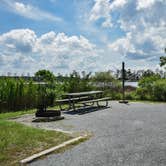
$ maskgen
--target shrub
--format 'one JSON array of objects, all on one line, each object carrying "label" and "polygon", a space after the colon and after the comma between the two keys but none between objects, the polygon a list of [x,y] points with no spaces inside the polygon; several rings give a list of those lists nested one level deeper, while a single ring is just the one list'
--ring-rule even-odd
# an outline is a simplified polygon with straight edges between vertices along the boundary
[{"label": "shrub", "polygon": [[54,103],[55,98],[58,98],[63,92],[62,84],[61,86],[59,83],[53,82],[49,82],[45,84],[41,85],[36,83],[32,81],[26,81],[21,79],[5,78],[1,78],[0,81],[0,112],[4,112],[20,110],[32,108],[34,108],[40,104],[44,104],[47,106],[52,106]]},{"label": "shrub", "polygon": [[139,88],[137,88],[136,93],[139,99],[144,100],[151,100],[162,101],[166,101],[166,79],[159,78],[161,77],[157,75],[152,75],[154,76],[150,76],[142,77],[142,78],[139,82]]},{"label": "shrub", "polygon": [[136,95],[135,92],[129,92],[125,93],[125,98],[128,100],[135,100],[136,99]]},{"label": "shrub", "polygon": [[74,71],[72,71],[74,72],[70,74],[68,78],[67,76],[67,80],[63,81],[63,85],[65,93],[66,92],[75,92],[88,91],[93,90],[93,86],[90,83],[90,77],[91,73],[86,74],[85,72],[82,72],[82,78],[81,76],[78,72]]},{"label": "shrub", "polygon": [[153,100],[152,97],[153,99],[152,95],[153,97],[152,91],[154,82],[159,79],[161,78],[157,75],[152,75],[150,76],[145,76],[141,78],[138,84],[139,86],[136,91],[137,95],[138,95],[139,99],[144,100]]},{"label": "shrub", "polygon": [[149,100],[150,99],[149,92],[147,88],[137,88],[136,93],[136,94],[138,98],[138,99],[143,100]]},{"label": "shrub", "polygon": [[161,101],[166,101],[166,79],[162,79],[155,81],[153,85],[153,96],[154,100]]}]

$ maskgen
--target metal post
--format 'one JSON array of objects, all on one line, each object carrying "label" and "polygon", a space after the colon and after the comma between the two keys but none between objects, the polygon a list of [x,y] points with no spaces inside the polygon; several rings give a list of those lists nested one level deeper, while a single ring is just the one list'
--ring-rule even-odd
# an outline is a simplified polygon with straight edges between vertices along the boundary
[{"label": "metal post", "polygon": [[125,98],[125,64],[126,63],[122,62],[122,100],[119,101],[119,103],[128,103],[127,99],[126,101]]},{"label": "metal post", "polygon": [[122,83],[123,97],[123,102],[125,99],[125,64],[126,63],[122,62]]}]

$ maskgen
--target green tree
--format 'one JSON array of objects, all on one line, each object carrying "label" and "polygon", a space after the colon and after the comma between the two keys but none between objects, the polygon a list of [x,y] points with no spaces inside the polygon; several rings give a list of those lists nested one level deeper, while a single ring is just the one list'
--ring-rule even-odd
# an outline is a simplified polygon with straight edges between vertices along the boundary
[{"label": "green tree", "polygon": [[103,85],[103,89],[105,89],[108,85],[108,83],[112,83],[115,79],[114,78],[109,71],[105,72],[96,72],[94,76],[93,75],[92,80],[98,84],[102,83]]},{"label": "green tree", "polygon": [[68,76],[63,77],[66,78],[63,81],[63,87],[65,88],[63,88],[65,92],[76,92],[87,91],[92,90],[92,85],[90,83],[91,76],[91,72],[87,73],[84,71],[83,70],[80,75],[79,72],[75,71],[74,71]]},{"label": "green tree", "polygon": [[159,101],[166,101],[166,79],[162,78],[164,79],[160,79],[154,82],[153,89],[153,99]]},{"label": "green tree", "polygon": [[[161,56],[160,59],[160,66],[165,66],[166,64],[166,56]],[[165,54],[166,52],[166,47],[165,49]]]},{"label": "green tree", "polygon": [[147,70],[145,70],[142,75],[142,77],[149,77],[157,75],[151,70],[149,69]]},{"label": "green tree", "polygon": [[96,72],[94,77],[93,78],[94,81],[99,82],[104,82],[105,83],[112,82],[114,79],[110,72],[108,71],[106,72]]},{"label": "green tree", "polygon": [[161,79],[161,77],[160,76],[156,74],[157,75],[147,75],[143,77],[140,79],[138,85],[139,85],[139,89],[138,87],[136,94],[137,92],[137,94],[141,100],[153,100],[154,98],[153,91],[154,85],[156,81]]},{"label": "green tree", "polygon": [[166,56],[162,56],[161,58],[160,56],[160,66],[162,66],[166,65]]},{"label": "green tree", "polygon": [[54,81],[55,79],[55,77],[53,73],[48,70],[42,69],[44,70],[40,70],[35,73],[35,77],[36,77],[41,81]]}]

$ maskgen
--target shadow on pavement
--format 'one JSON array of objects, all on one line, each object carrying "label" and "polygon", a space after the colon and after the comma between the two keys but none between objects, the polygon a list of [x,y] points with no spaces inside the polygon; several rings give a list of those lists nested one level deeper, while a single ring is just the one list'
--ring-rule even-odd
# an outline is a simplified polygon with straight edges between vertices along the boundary
[{"label": "shadow on pavement", "polygon": [[99,107],[95,106],[97,107],[94,106],[92,107],[79,108],[75,110],[73,110],[63,111],[64,114],[76,115],[74,114],[82,115],[87,113],[96,112],[94,111],[104,110],[110,108],[108,105],[108,107],[102,106]]}]

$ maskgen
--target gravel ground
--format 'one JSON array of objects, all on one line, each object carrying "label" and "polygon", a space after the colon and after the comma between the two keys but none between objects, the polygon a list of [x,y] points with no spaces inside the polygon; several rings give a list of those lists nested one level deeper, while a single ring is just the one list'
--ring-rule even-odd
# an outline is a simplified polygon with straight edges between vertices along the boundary
[{"label": "gravel ground", "polygon": [[32,166],[91,166],[165,166],[166,164],[166,103],[142,103],[138,102],[126,104],[119,104],[116,100],[109,103],[112,107],[112,108],[97,110],[91,110],[91,112],[79,112],[71,114],[64,114],[65,119],[60,121],[44,123],[31,123],[32,117],[30,116],[25,116],[16,120],[30,125],[37,126],[43,128],[55,129],[59,129],[67,131],[88,131],[93,133],[93,137],[89,140],[74,147],[74,148],[67,150],[63,153],[57,154],[52,154],[43,159],[35,161],[30,164]]}]

